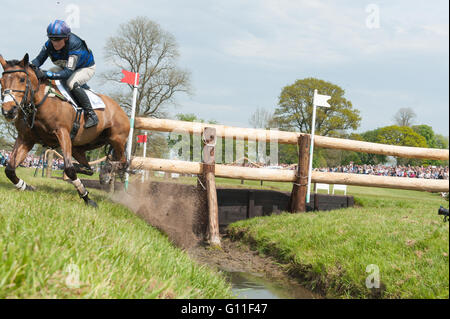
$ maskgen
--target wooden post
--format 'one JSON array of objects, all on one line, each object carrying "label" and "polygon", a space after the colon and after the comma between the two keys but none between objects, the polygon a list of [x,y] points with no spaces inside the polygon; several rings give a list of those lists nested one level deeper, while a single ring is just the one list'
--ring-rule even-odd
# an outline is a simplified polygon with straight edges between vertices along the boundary
[{"label": "wooden post", "polygon": [[51,178],[52,172],[52,167],[54,155],[54,153],[52,150],[48,152],[47,157],[47,167],[46,176],[47,178]]},{"label": "wooden post", "polygon": [[292,213],[299,212],[306,212],[306,204],[307,182],[308,175],[309,153],[310,144],[311,142],[310,135],[302,135],[298,138],[299,154],[297,172],[296,177],[291,194],[291,206],[290,208]]},{"label": "wooden post", "polygon": [[216,132],[215,128],[205,127],[203,134],[203,139],[205,143],[203,150],[202,172],[204,179],[206,182],[206,194],[208,206],[209,219],[208,236],[209,242],[211,246],[221,247],[219,231],[218,208],[217,194],[215,182],[215,154]]}]

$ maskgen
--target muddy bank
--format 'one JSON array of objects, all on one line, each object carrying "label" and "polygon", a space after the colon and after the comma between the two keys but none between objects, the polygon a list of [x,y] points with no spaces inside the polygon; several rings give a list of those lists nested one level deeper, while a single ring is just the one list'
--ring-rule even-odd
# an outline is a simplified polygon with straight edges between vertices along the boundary
[{"label": "muddy bank", "polygon": [[128,191],[117,191],[112,196],[112,200],[125,205],[150,224],[168,235],[169,239],[178,247],[186,249],[197,245],[204,241],[204,234],[206,233],[207,217],[207,210],[205,204],[196,188],[189,185],[170,183],[151,183],[143,184],[137,182],[130,184]]},{"label": "muddy bank", "polygon": [[206,245],[204,235],[206,233],[207,217],[206,205],[197,189],[191,185],[154,183],[142,184],[138,182],[130,184],[128,191],[118,191],[112,195],[112,199],[128,207],[147,222],[162,231],[177,246],[185,250],[194,260],[229,274],[247,274],[251,276],[263,278],[268,281],[287,287],[289,298],[321,298],[302,287],[297,280],[289,276],[286,270],[286,266],[281,265],[274,259],[268,256],[261,256],[255,251],[251,250],[248,246],[237,241],[233,241],[226,235],[226,228],[222,232],[222,249],[213,249]]}]

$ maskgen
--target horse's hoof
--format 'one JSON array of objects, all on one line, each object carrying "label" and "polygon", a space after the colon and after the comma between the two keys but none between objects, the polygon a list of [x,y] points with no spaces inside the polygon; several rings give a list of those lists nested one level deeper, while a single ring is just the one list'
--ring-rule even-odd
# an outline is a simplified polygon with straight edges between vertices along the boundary
[{"label": "horse's hoof", "polygon": [[94,208],[98,208],[98,206],[95,201],[94,201],[90,199],[89,199],[86,201],[85,202],[86,205]]},{"label": "horse's hoof", "polygon": [[32,186],[27,184],[25,190],[28,191],[35,191],[36,189],[36,188]]}]

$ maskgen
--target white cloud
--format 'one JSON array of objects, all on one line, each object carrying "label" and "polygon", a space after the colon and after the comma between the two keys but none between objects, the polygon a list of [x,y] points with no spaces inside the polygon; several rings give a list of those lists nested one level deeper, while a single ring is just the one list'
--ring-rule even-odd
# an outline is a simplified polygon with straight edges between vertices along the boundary
[{"label": "white cloud", "polygon": [[[397,14],[391,14],[387,4],[381,6],[382,23],[380,29],[370,29],[366,27],[365,22],[367,14],[363,5],[351,7],[334,3],[318,1],[264,1],[257,6],[251,14],[240,13],[240,21],[247,21],[248,29],[242,28],[231,36],[223,39],[221,43],[222,50],[231,56],[248,58],[250,63],[258,63],[262,60],[275,60],[279,63],[298,61],[329,64],[351,62],[355,56],[376,55],[402,51],[410,53],[415,52],[427,53],[432,52],[448,52],[448,24],[429,24],[430,20],[409,19]],[[252,28],[259,30],[258,34],[252,32]],[[415,12],[418,17],[422,12]],[[413,6],[410,10],[415,11]]]}]

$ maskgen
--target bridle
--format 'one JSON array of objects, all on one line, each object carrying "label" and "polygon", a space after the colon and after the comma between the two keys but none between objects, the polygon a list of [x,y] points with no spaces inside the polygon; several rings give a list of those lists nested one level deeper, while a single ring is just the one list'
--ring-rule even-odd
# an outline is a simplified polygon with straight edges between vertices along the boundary
[{"label": "bridle", "polygon": [[[38,108],[44,103],[49,94],[49,92],[45,95],[41,102],[37,104],[34,103],[34,97],[36,92],[39,88],[40,84],[40,80],[38,78],[38,85],[36,90],[33,89],[27,69],[18,69],[16,70],[8,70],[3,72],[2,75],[7,74],[22,72],[26,74],[26,85],[25,90],[9,89],[5,89],[1,94],[1,98],[3,102],[5,97],[6,96],[10,96],[15,103],[15,107],[20,109],[24,115],[24,120],[30,128],[33,128],[35,120],[36,113]],[[13,92],[24,93],[23,97],[20,104],[12,93]],[[30,96],[30,99],[27,98]]]}]

